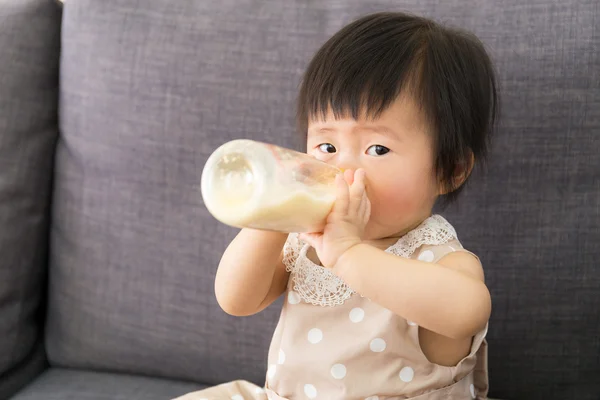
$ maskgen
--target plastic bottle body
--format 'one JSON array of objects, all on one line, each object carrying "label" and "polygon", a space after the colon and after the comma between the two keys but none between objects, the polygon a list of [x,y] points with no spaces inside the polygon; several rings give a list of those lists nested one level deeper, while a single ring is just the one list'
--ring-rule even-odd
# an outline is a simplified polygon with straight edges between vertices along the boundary
[{"label": "plastic bottle body", "polygon": [[286,232],[317,232],[322,230],[336,197],[334,182],[335,176],[340,172],[337,168],[305,154],[273,145],[249,140],[241,139],[226,143],[217,149],[209,158],[202,173],[201,190],[206,207],[215,218],[224,223],[232,226]]}]

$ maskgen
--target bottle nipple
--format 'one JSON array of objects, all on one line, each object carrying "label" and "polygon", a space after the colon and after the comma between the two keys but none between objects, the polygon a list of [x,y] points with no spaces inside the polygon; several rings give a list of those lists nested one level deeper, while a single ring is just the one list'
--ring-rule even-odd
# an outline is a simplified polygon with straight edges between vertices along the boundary
[{"label": "bottle nipple", "polygon": [[215,197],[220,201],[228,205],[239,205],[250,201],[253,196],[256,187],[255,182],[256,177],[251,164],[244,154],[238,153],[230,153],[225,155],[216,163],[211,186]]}]

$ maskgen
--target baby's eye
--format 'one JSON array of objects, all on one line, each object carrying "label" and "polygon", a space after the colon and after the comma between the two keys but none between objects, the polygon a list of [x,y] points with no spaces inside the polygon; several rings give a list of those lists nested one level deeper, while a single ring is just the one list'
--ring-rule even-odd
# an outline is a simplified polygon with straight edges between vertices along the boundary
[{"label": "baby's eye", "polygon": [[368,155],[375,156],[381,156],[387,154],[390,150],[390,149],[384,146],[378,145],[374,145],[370,147],[369,147],[366,152]]},{"label": "baby's eye", "polygon": [[318,146],[319,150],[324,153],[335,153],[336,151],[336,149],[332,144],[328,143],[323,143]]}]

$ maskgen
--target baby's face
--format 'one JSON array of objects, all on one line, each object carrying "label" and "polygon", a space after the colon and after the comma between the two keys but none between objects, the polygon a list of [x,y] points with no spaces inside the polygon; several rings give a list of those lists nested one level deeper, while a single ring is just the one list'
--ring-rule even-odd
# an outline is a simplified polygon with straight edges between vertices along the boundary
[{"label": "baby's face", "polygon": [[343,169],[354,169],[362,168],[366,171],[367,193],[372,205],[371,217],[365,231],[365,239],[372,240],[402,235],[413,228],[430,215],[435,199],[440,193],[441,188],[435,175],[434,166],[433,139],[419,108],[410,100],[401,96],[375,120],[362,118],[355,120],[351,118],[335,119],[331,112],[324,120],[309,121],[307,137],[307,153],[317,158]]}]

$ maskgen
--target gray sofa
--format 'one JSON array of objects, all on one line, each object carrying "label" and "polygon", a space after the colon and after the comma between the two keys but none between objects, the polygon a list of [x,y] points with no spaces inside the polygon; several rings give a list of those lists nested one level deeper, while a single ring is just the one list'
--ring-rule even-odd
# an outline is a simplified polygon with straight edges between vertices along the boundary
[{"label": "gray sofa", "polygon": [[217,262],[235,231],[215,222],[204,208],[199,193],[200,170],[210,152],[228,139],[247,137],[292,147],[302,146],[293,124],[295,94],[303,68],[321,43],[345,23],[362,14],[382,10],[408,10],[474,30],[488,46],[496,63],[503,98],[502,119],[487,170],[476,175],[459,203],[444,213],[457,228],[463,242],[482,257],[494,306],[489,332],[491,397],[511,399],[598,399],[600,395],[600,234],[600,8],[597,0],[468,0],[340,0],[336,1],[278,0],[67,0],[63,10],[55,0],[4,0],[0,2],[0,400],[83,399],[161,400],[235,378],[263,382],[267,348],[278,315],[280,302],[253,318],[235,318],[225,315],[214,300],[213,283]]}]

